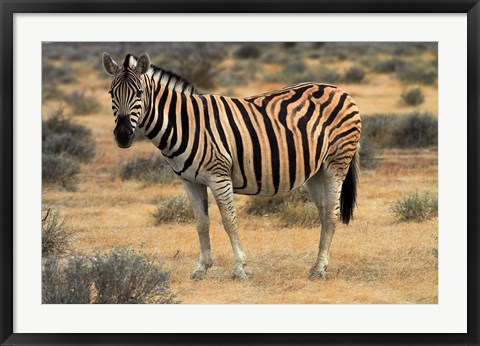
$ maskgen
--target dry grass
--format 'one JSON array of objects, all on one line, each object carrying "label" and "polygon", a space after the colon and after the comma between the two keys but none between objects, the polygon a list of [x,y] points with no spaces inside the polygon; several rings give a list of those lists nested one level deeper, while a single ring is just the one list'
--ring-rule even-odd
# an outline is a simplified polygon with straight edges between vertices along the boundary
[{"label": "dry grass", "polygon": [[[251,278],[243,284],[229,280],[232,260],[230,244],[221,224],[219,212],[213,203],[210,208],[212,245],[215,262],[205,282],[194,282],[189,279],[190,272],[194,269],[198,254],[198,240],[194,223],[155,225],[151,215],[157,207],[158,201],[167,196],[182,193],[181,185],[146,186],[135,182],[124,182],[119,186],[120,181],[115,178],[108,184],[102,184],[100,190],[92,180],[80,183],[79,193],[52,191],[44,194],[44,202],[61,207],[69,222],[69,226],[77,231],[75,249],[85,253],[96,247],[106,251],[115,246],[129,245],[138,249],[143,245],[146,252],[159,253],[167,271],[171,271],[171,288],[183,303],[437,303],[437,260],[436,256],[438,223],[436,219],[418,223],[397,223],[388,211],[388,204],[394,201],[406,191],[414,192],[419,186],[435,191],[437,187],[436,166],[431,164],[431,153],[420,151],[416,155],[410,154],[419,173],[407,166],[404,157],[394,170],[395,162],[385,160],[378,171],[369,171],[362,174],[358,205],[353,222],[348,226],[339,224],[332,246],[331,263],[327,280],[318,282],[307,280],[307,273],[315,258],[319,235],[319,228],[283,227],[274,216],[253,217],[242,214],[239,219],[241,236],[248,259],[247,273]],[[238,209],[248,201],[248,197],[236,196]],[[388,170],[396,173],[389,176],[382,173]],[[417,160],[425,154],[427,159]]]},{"label": "dry grass", "polygon": [[[230,244],[221,224],[219,213],[214,203],[210,205],[211,225],[211,238],[214,264],[208,273],[208,279],[200,282],[190,280],[190,274],[196,265],[199,245],[194,223],[155,225],[152,215],[161,199],[181,194],[183,189],[180,183],[146,185],[135,181],[120,181],[117,170],[131,158],[159,153],[149,142],[138,142],[129,150],[118,149],[112,137],[113,119],[109,109],[108,84],[95,78],[95,73],[86,71],[75,85],[76,89],[87,88],[104,107],[94,115],[76,116],[75,120],[89,127],[95,139],[97,156],[81,168],[77,192],[63,191],[52,188],[44,189],[43,202],[61,210],[68,220],[68,226],[76,231],[74,247],[76,251],[89,253],[94,248],[107,251],[116,246],[130,246],[158,256],[167,271],[171,272],[171,289],[182,303],[200,304],[243,303],[362,303],[422,303],[434,304],[438,302],[437,239],[439,222],[435,219],[417,223],[398,223],[388,211],[388,205],[403,195],[420,189],[437,192],[437,149],[406,150],[392,149],[380,151],[382,160],[379,169],[362,172],[355,218],[348,227],[339,223],[331,249],[331,262],[326,281],[310,281],[307,277],[308,270],[315,260],[319,237],[319,227],[282,227],[274,216],[249,216],[239,212],[240,235],[247,257],[247,273],[250,278],[244,282],[231,281],[232,254]],[[406,86],[384,74],[369,74],[368,84],[341,86],[354,96],[363,113],[398,113],[401,107],[407,113],[411,108],[399,104],[399,95],[414,85]],[[420,111],[437,112],[437,92],[435,86],[423,86],[425,102],[419,106]],[[249,95],[275,88],[281,85],[269,84],[235,88],[236,95]],[[236,195],[237,211],[250,199]],[[57,107],[56,101],[50,101],[42,106],[46,109]],[[61,90],[69,93],[68,86]]]}]

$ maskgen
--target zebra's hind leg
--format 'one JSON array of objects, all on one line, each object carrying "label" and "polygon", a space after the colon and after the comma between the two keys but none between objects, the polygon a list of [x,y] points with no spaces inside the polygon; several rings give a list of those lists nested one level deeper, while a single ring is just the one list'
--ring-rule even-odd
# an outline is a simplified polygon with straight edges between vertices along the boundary
[{"label": "zebra's hind leg", "polygon": [[333,174],[322,167],[314,176],[307,181],[307,187],[310,195],[315,204],[318,209],[321,223],[321,233],[319,245],[319,250],[316,262],[312,267],[309,274],[310,278],[325,278],[327,269],[329,262],[329,251],[335,230],[337,221],[339,214],[339,201],[342,183],[342,179],[340,179]]},{"label": "zebra's hind leg", "polygon": [[207,269],[211,267],[213,263],[211,253],[211,249],[209,231],[208,200],[207,187],[193,182],[183,181],[184,187],[190,200],[195,217],[197,230],[200,244],[200,252],[199,261],[197,267],[193,272],[191,276],[192,279],[204,279],[206,276]]},{"label": "zebra's hind leg", "polygon": [[248,278],[245,273],[244,268],[246,264],[246,257],[243,251],[238,234],[238,228],[235,209],[233,199],[233,189],[232,182],[223,180],[222,181],[211,186],[212,192],[214,196],[222,218],[222,222],[231,242],[234,258],[234,266],[232,274],[232,279],[244,280]]}]

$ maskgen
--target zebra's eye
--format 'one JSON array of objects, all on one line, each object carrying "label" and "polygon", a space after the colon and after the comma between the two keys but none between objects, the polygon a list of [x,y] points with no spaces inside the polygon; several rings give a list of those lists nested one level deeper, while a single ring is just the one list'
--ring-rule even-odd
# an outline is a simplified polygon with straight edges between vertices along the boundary
[{"label": "zebra's eye", "polygon": [[108,92],[108,95],[109,93],[112,97],[113,95],[112,89],[111,88]]},{"label": "zebra's eye", "polygon": [[136,94],[137,99],[138,98],[142,98],[141,97],[143,93],[143,90],[138,90]]}]

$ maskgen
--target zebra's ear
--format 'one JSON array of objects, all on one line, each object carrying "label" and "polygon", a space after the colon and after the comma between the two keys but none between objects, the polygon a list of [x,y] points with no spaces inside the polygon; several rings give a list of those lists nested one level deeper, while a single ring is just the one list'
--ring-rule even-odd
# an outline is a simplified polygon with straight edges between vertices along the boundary
[{"label": "zebra's ear", "polygon": [[146,73],[150,67],[151,61],[147,53],[144,53],[138,58],[136,66],[135,71],[138,75],[142,75]]},{"label": "zebra's ear", "polygon": [[104,52],[103,54],[103,58],[102,58],[104,70],[106,71],[106,73],[113,76],[114,75],[118,72],[119,68],[119,67],[117,64],[111,57],[108,53]]}]

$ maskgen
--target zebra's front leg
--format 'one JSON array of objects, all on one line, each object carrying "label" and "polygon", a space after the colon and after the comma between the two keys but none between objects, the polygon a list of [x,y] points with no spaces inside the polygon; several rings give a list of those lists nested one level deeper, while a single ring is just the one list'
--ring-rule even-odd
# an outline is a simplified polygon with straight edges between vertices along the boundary
[{"label": "zebra's front leg", "polygon": [[184,187],[190,200],[195,217],[197,230],[200,244],[200,253],[198,265],[191,275],[191,279],[204,279],[206,276],[207,269],[211,267],[213,263],[211,253],[211,249],[209,233],[208,199],[207,188],[205,185],[198,184],[193,182],[183,181]]},{"label": "zebra's front leg", "polygon": [[223,225],[230,239],[234,257],[234,266],[232,274],[232,279],[245,280],[247,279],[244,268],[246,264],[246,257],[243,251],[238,234],[238,228],[235,209],[233,199],[233,187],[231,181],[223,181],[220,183],[214,184],[211,188],[220,212],[221,214]]}]

